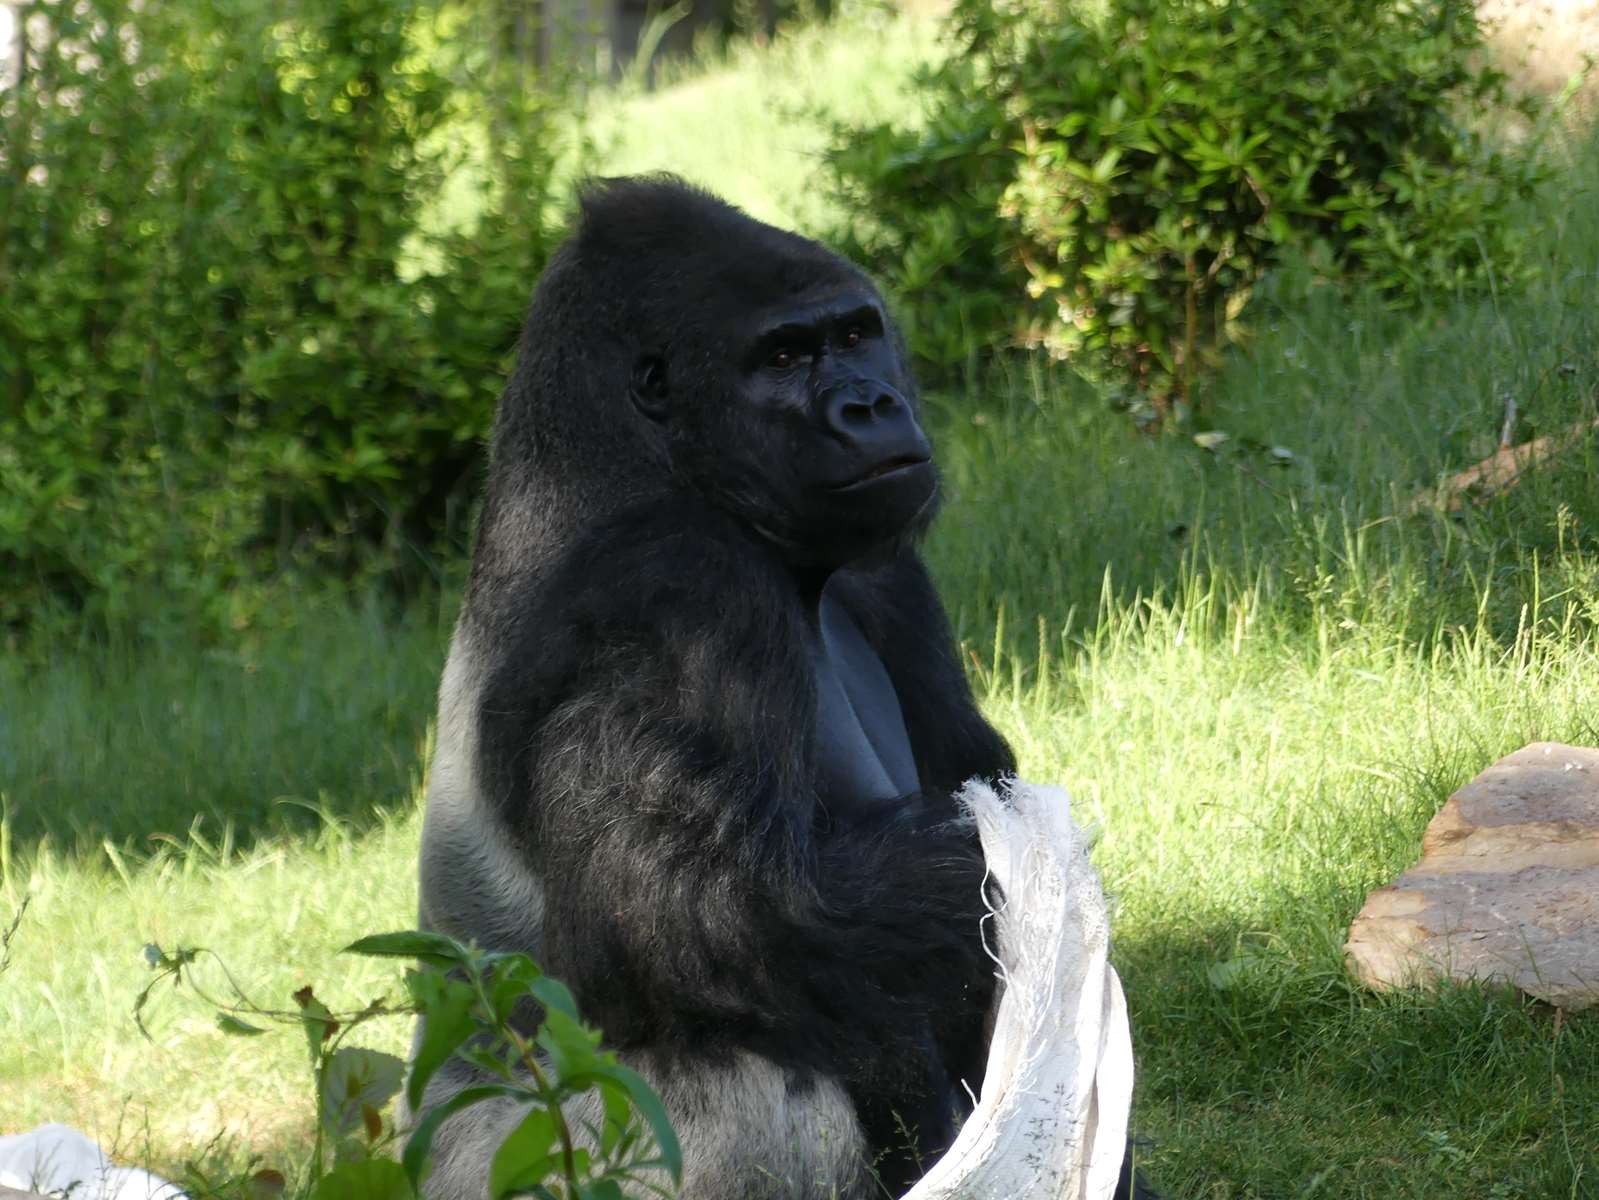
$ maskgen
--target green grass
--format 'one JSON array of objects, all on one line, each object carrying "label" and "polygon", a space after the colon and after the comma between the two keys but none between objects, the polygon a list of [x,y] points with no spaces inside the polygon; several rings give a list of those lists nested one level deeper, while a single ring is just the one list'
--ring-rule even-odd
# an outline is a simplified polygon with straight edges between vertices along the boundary
[{"label": "green grass", "polygon": [[604,155],[603,172],[613,174],[667,171],[732,197],[753,217],[785,226],[822,232],[839,219],[821,162],[833,124],[912,120],[919,109],[909,77],[914,66],[940,53],[936,22],[930,13],[901,13],[879,5],[844,5],[835,25],[792,30],[768,47],[737,45],[710,70],[683,71],[681,80],[651,96],[597,97],[590,126]]},{"label": "green grass", "polygon": [[431,706],[450,625],[434,602],[389,620],[373,605],[352,607],[323,599],[298,610],[294,636],[250,637],[228,647],[164,646],[160,652],[104,642],[51,645],[43,655],[0,657],[0,790],[12,847],[24,847],[49,834],[63,846],[97,852],[102,839],[132,846],[185,836],[192,824],[215,838],[229,825],[237,836],[315,829],[320,811],[359,820],[374,805],[408,801],[418,772],[419,715]]},{"label": "green grass", "polygon": [[[1446,796],[1496,757],[1534,739],[1599,742],[1599,455],[1591,440],[1510,492],[1457,513],[1406,512],[1411,496],[1494,449],[1510,394],[1530,436],[1594,418],[1599,397],[1599,146],[1586,147],[1527,219],[1543,240],[1540,275],[1523,290],[1400,314],[1285,270],[1257,308],[1257,335],[1213,384],[1210,423],[1231,436],[1215,453],[1177,437],[1139,436],[1083,384],[1028,361],[929,397],[951,502],[928,550],[989,712],[1018,748],[1026,775],[1068,784],[1079,816],[1102,829],[1096,858],[1116,902],[1116,958],[1131,998],[1140,1081],[1135,1122],[1150,1139],[1150,1170],[1173,1197],[1599,1198],[1599,1022],[1473,988],[1377,997],[1351,986],[1340,965],[1343,934],[1365,894],[1413,861],[1424,825]],[[393,969],[334,953],[357,935],[412,922],[419,777],[452,601],[446,596],[393,616],[321,600],[225,653],[174,645],[28,647],[0,663],[0,785],[8,810],[0,852],[0,918],[29,898],[0,987],[0,1131],[63,1119],[169,1172],[190,1159],[237,1169],[255,1154],[291,1171],[308,1146],[310,1095],[298,1034],[228,1039],[193,997],[162,990],[147,1007],[150,1043],[132,1025],[145,942],[213,947],[258,1000],[279,1005],[307,981],[329,1002],[356,1006],[395,986]],[[816,135],[750,97],[815,97],[873,74],[878,44],[847,23],[834,41],[815,31],[768,57],[744,52],[713,75],[628,104],[617,169],[670,168],[717,184],[760,214],[824,223],[807,155]],[[908,51],[875,82],[891,96]],[[406,1029],[372,1034],[398,1053]]]},{"label": "green grass", "polygon": [[[1383,1197],[1447,1195],[1593,1195],[1599,1147],[1599,1032],[1591,1018],[1556,1035],[1548,1014],[1500,996],[1460,992],[1438,997],[1367,998],[1343,978],[1340,944],[1364,896],[1414,859],[1423,826],[1449,792],[1494,758],[1540,736],[1593,743],[1599,645],[1551,630],[1512,649],[1470,630],[1426,649],[1390,632],[1348,627],[1333,613],[1306,632],[1249,594],[1233,599],[1195,585],[1175,603],[1121,611],[1078,644],[1048,687],[996,683],[991,712],[1017,743],[1026,775],[1066,782],[1083,817],[1105,830],[1097,857],[1117,904],[1117,956],[1131,1000],[1141,1075],[1140,1128],[1155,1139],[1158,1174],[1177,1195],[1298,1196],[1319,1178],[1319,1195]],[[1442,1136],[1470,1158],[1459,1162],[1430,1148]]]},{"label": "green grass", "polygon": [[[417,827],[409,800],[355,829],[336,822],[306,836],[269,838],[242,852],[194,838],[138,861],[114,851],[66,856],[48,850],[14,855],[4,865],[3,902],[30,901],[12,944],[12,965],[0,980],[0,1080],[0,1125],[12,1132],[52,1119],[75,1124],[132,1161],[148,1161],[175,1175],[189,1162],[237,1170],[256,1155],[292,1174],[309,1151],[313,1092],[299,1033],[240,1039],[219,1031],[210,1008],[186,993],[160,989],[143,1010],[151,1040],[140,1036],[133,1019],[133,1000],[150,975],[140,955],[144,944],[213,948],[256,1001],[271,1008],[293,1008],[289,994],[308,982],[337,1010],[357,1008],[386,991],[398,999],[397,974],[370,960],[336,957],[337,949],[365,933],[413,924]],[[403,1054],[409,1032],[397,1025],[364,1042]],[[228,991],[214,963],[201,968],[210,987],[223,996]]]}]

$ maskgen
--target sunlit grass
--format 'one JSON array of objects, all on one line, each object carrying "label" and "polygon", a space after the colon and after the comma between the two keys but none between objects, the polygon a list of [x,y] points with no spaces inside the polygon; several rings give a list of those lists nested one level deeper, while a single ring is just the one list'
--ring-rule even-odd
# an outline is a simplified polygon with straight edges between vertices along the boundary
[{"label": "sunlit grass", "polygon": [[1347,981],[1341,963],[1344,933],[1366,894],[1415,861],[1422,829],[1446,796],[1495,758],[1537,738],[1592,744],[1599,735],[1599,641],[1572,607],[1559,605],[1537,632],[1504,644],[1482,628],[1457,630],[1425,649],[1391,628],[1351,627],[1332,610],[1315,617],[1310,630],[1282,620],[1258,590],[1188,585],[1170,601],[1122,608],[1059,647],[1042,671],[1023,663],[983,672],[992,716],[1015,742],[1025,775],[1067,783],[1079,815],[1104,831],[1096,857],[1116,904],[1117,957],[1130,995],[1142,1083],[1138,1125],[1155,1140],[1156,1175],[1178,1196],[1287,1196],[1311,1187],[1327,1196],[1592,1196],[1599,1183],[1599,1024],[1589,1018],[1562,1027],[1545,1011],[1493,993],[1374,1000]]},{"label": "sunlit grass", "polygon": [[[159,988],[142,1010],[149,1039],[134,1024],[134,999],[150,977],[142,946],[211,948],[259,1006],[293,1010],[292,992],[309,983],[336,1009],[355,1009],[384,994],[399,999],[398,971],[374,960],[338,956],[335,951],[367,932],[410,927],[415,921],[415,854],[419,821],[409,795],[390,812],[379,812],[361,833],[329,816],[310,836],[269,838],[243,851],[196,837],[165,845],[139,862],[112,846],[68,855],[16,847],[0,868],[0,915],[29,902],[11,946],[12,965],[0,978],[0,1126],[12,1132],[49,1120],[70,1122],[127,1158],[178,1176],[187,1162],[219,1162],[237,1169],[257,1155],[292,1175],[305,1163],[315,1109],[304,1041],[296,1030],[245,1039],[221,1032],[213,1009],[186,991]],[[398,1022],[362,1040],[400,1054],[408,1044],[409,1030]],[[213,963],[200,968],[214,994],[231,997],[225,979]]]}]

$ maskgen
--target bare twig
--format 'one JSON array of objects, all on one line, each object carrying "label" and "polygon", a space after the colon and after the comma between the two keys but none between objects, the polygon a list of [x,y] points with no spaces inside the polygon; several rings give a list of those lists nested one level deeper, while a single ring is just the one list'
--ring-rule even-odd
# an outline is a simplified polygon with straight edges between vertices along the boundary
[{"label": "bare twig", "polygon": [[1514,394],[1507,393],[1505,397],[1505,413],[1499,441],[1499,450],[1509,449],[1512,444],[1511,440],[1518,413],[1517,403]]},{"label": "bare twig", "polygon": [[1519,445],[1504,447],[1473,465],[1451,476],[1436,488],[1428,488],[1411,499],[1404,511],[1412,515],[1430,509],[1457,511],[1470,499],[1489,498],[1510,490],[1533,468],[1573,448],[1599,427],[1599,421],[1581,421],[1559,434],[1545,435]]},{"label": "bare twig", "polygon": [[11,964],[11,944],[32,899],[31,895],[25,895],[4,932],[0,936],[0,973],[4,972]]}]

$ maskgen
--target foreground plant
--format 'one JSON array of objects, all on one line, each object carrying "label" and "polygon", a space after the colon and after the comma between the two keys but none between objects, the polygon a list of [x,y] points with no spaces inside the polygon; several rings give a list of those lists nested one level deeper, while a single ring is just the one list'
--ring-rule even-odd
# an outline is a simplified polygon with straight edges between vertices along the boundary
[{"label": "foreground plant", "polygon": [[[145,947],[145,957],[157,973],[135,1000],[135,1018],[145,1035],[142,1013],[155,987],[166,980],[185,984],[216,1009],[218,1026],[233,1036],[261,1036],[266,1023],[298,1027],[305,1035],[314,1082],[317,1119],[314,1148],[303,1191],[306,1200],[411,1200],[421,1192],[434,1135],[446,1119],[481,1102],[506,1100],[527,1106],[527,1113],[497,1148],[490,1169],[490,1197],[533,1196],[545,1200],[620,1200],[629,1195],[669,1195],[682,1170],[680,1149],[662,1103],[645,1081],[600,1046],[600,1033],[582,1023],[570,991],[525,955],[485,951],[439,934],[409,931],[364,937],[346,948],[347,952],[419,961],[404,975],[405,1002],[378,999],[357,1010],[334,1012],[307,985],[294,993],[295,1009],[275,1009],[252,1002],[215,955],[206,949]],[[371,1021],[396,1017],[421,1018],[423,1031],[410,1068],[396,1055],[348,1044],[352,1032]],[[429,1107],[424,1099],[429,1080],[454,1055],[477,1066],[487,1081]],[[233,998],[219,1001],[194,975],[193,966],[207,956],[218,963]],[[600,1100],[601,1124],[573,1127],[571,1102],[593,1091]],[[284,1190],[283,1174],[263,1168],[238,1184],[252,1196]],[[531,1036],[511,1016],[532,1001],[541,1017]],[[233,1185],[197,1178],[190,1191],[215,1195],[237,1190]],[[409,1122],[394,1111],[403,1087]],[[388,1153],[396,1143],[404,1144],[398,1161]]]}]

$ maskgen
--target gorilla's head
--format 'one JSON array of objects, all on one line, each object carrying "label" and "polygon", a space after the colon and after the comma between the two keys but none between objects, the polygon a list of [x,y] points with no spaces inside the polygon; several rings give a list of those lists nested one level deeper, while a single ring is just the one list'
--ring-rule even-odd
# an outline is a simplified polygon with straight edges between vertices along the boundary
[{"label": "gorilla's head", "polygon": [[572,479],[602,479],[612,495],[638,499],[665,489],[695,491],[759,532],[798,564],[834,568],[923,528],[936,505],[938,482],[899,337],[876,290],[860,270],[813,241],[768,226],[673,178],[603,180],[584,193],[581,223],[539,284],[518,377],[503,405],[497,444],[515,438],[537,469]]}]

